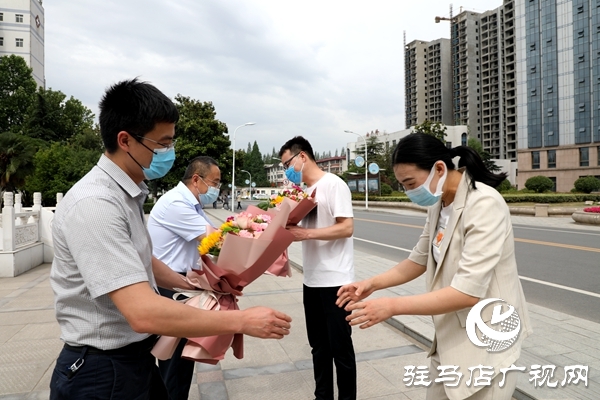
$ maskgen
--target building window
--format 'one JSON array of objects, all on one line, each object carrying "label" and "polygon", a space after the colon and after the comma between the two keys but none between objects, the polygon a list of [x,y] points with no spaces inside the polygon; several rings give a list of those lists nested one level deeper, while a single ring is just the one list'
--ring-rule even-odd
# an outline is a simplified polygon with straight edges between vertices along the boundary
[{"label": "building window", "polygon": [[16,38],[16,47],[24,47],[24,42],[22,38]]},{"label": "building window", "polygon": [[3,42],[4,38],[2,37],[0,37],[0,46],[3,46]]},{"label": "building window", "polygon": [[532,155],[532,169],[540,169],[540,153],[539,151],[535,151],[531,153]]},{"label": "building window", "polygon": [[548,166],[546,167],[551,168],[556,168],[556,150],[550,150],[547,152]]},{"label": "building window", "polygon": [[15,21],[18,23],[23,23],[23,14],[15,14]]},{"label": "building window", "polygon": [[0,21],[4,21],[4,14],[2,13],[0,13]]},{"label": "building window", "polygon": [[597,163],[600,167],[600,146],[598,147],[597,148]]},{"label": "building window", "polygon": [[587,147],[583,147],[579,149],[580,162],[580,166],[582,167],[586,167],[589,166],[589,148]]}]

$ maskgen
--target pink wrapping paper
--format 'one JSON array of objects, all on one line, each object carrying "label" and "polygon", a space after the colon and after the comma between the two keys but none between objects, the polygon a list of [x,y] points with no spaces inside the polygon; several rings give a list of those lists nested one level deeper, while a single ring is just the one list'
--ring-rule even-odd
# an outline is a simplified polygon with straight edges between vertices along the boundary
[{"label": "pink wrapping paper", "polygon": [[[193,296],[182,302],[182,303],[198,308],[208,310],[220,309],[221,299],[222,295],[209,292],[198,295],[189,292],[184,292],[182,293],[188,296]],[[160,360],[166,360],[171,358],[175,350],[181,339],[181,338],[166,336],[161,336],[150,353]]]},{"label": "pink wrapping paper", "polygon": [[[198,288],[214,292],[219,304],[207,302],[199,303],[198,296],[190,298],[185,304],[208,310],[218,309],[222,311],[239,310],[236,296],[241,296],[243,288],[259,277],[271,267],[279,277],[290,272],[286,249],[293,242],[294,236],[285,229],[291,209],[286,203],[277,211],[264,211],[252,206],[248,207],[247,212],[254,214],[269,214],[272,218],[271,222],[259,238],[244,238],[228,233],[216,263],[213,257],[205,255],[199,261],[201,269],[188,271],[186,278],[188,282]],[[229,347],[233,348],[234,356],[239,359],[243,357],[243,334],[189,338],[181,357],[201,362],[214,364],[223,359]],[[167,359],[171,357],[180,339],[167,337],[161,337],[151,353],[160,359]]]},{"label": "pink wrapping paper", "polygon": [[288,253],[287,248],[279,257],[267,270],[265,274],[271,275],[279,277],[292,277],[292,271],[290,267]]},{"label": "pink wrapping paper", "polygon": [[315,189],[312,194],[308,197],[298,202],[297,202],[286,197],[285,196],[281,204],[287,204],[292,208],[288,216],[287,225],[296,225],[318,205],[315,201],[316,189]]}]

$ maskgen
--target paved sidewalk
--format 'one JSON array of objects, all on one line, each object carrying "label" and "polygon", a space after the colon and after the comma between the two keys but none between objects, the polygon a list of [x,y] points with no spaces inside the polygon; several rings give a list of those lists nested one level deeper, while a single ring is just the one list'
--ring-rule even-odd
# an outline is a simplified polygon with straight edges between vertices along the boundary
[{"label": "paved sidewalk", "polygon": [[[240,300],[241,309],[256,305],[270,306],[287,313],[293,317],[293,328],[290,335],[282,340],[262,340],[245,337],[245,358],[238,360],[231,354],[217,366],[198,364],[189,399],[213,400],[240,399],[280,400],[312,399],[313,385],[310,349],[306,340],[302,302],[302,274],[295,270],[291,278],[262,277],[247,288]],[[50,264],[45,264],[16,278],[0,278],[0,399],[47,399],[49,381],[55,360],[62,346],[59,329],[54,316],[53,297],[49,282]],[[526,342],[518,366],[526,366],[526,372],[520,373],[517,398],[556,399],[600,399],[600,325],[530,304],[530,312],[535,332]],[[425,399],[425,387],[407,387],[403,381],[405,365],[428,366],[426,345],[434,336],[430,317],[394,317],[389,324],[380,324],[367,330],[354,329],[353,335],[358,361],[358,399]],[[394,262],[361,252],[355,252],[357,279],[363,279],[393,267]],[[552,382],[558,380],[558,388],[535,388],[529,374],[533,364],[557,366]],[[581,384],[561,387],[564,366],[576,364],[589,365],[588,388]],[[532,219],[515,223],[556,228],[573,228],[565,218],[561,223],[558,218],[513,217]],[[424,281],[420,280],[376,294],[386,296],[405,295],[424,292]],[[289,250],[291,262],[301,266],[301,244],[293,243]],[[229,210],[205,210],[217,219],[231,215]],[[407,256],[399,252],[398,261]],[[464,376],[461,385],[469,377]]]}]

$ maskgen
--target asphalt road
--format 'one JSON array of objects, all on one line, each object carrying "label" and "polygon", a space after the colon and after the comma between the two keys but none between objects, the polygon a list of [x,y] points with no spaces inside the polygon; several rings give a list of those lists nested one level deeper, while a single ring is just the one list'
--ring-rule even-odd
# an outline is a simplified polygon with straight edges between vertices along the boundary
[{"label": "asphalt road", "polygon": [[[514,225],[515,248],[520,278],[527,301],[536,304],[578,317],[600,323],[600,233],[587,230],[565,229],[553,229],[542,227]],[[366,212],[355,209],[354,245],[356,250],[379,256],[394,261],[400,261],[406,258],[418,239],[425,221],[425,216],[412,216],[370,211]],[[259,201],[246,201],[241,202],[244,209],[249,204],[255,204]]]},{"label": "asphalt road", "polygon": [[[600,232],[566,229],[561,230],[530,226],[514,225],[515,247],[517,261],[522,284],[528,302],[600,323]],[[368,212],[355,210],[355,249],[392,260],[400,261],[407,257],[410,251],[417,241],[425,221],[425,216],[408,216],[388,213]]]}]

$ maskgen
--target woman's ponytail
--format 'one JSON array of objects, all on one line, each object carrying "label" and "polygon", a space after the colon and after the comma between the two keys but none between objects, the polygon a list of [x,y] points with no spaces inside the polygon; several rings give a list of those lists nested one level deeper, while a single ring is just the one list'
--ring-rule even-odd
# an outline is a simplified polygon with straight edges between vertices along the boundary
[{"label": "woman's ponytail", "polygon": [[506,179],[507,175],[506,173],[502,173],[496,174],[490,171],[485,165],[479,154],[472,148],[465,146],[459,146],[450,150],[451,157],[461,157],[458,164],[459,168],[466,167],[466,170],[472,180],[472,187],[476,189],[475,182],[481,182],[487,185],[495,188]]}]

